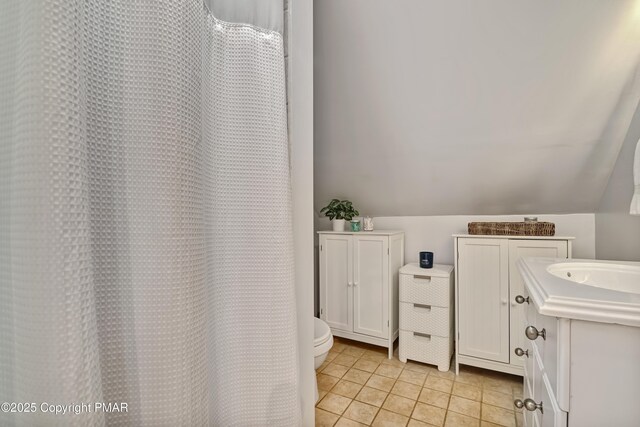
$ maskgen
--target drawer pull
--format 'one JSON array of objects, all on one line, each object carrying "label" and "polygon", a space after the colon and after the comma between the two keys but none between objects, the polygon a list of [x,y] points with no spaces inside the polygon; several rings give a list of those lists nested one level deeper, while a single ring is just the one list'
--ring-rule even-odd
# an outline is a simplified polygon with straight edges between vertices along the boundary
[{"label": "drawer pull", "polygon": [[431,305],[418,304],[414,303],[414,308],[420,308],[425,309],[430,311],[431,309]]},{"label": "drawer pull", "polygon": [[544,413],[543,408],[543,404],[541,401],[538,405],[533,399],[527,398],[523,400],[519,399],[514,400],[514,406],[519,409],[522,409],[523,407],[527,410],[532,412],[536,410],[540,410],[541,413]]},{"label": "drawer pull", "polygon": [[525,330],[525,334],[528,339],[533,341],[539,337],[542,337],[543,340],[546,340],[546,331],[544,328],[540,331],[539,332],[535,326],[527,326]]},{"label": "drawer pull", "polygon": [[526,298],[521,295],[517,295],[515,298],[515,301],[519,304],[523,304],[525,301],[528,305],[530,302],[530,301],[529,297],[526,297]]},{"label": "drawer pull", "polygon": [[432,335],[417,332],[413,332],[413,335],[419,337],[426,338],[430,340],[431,336]]},{"label": "drawer pull", "polygon": [[514,351],[516,355],[521,357],[524,356],[529,357],[529,350],[524,350],[521,348],[516,348]]},{"label": "drawer pull", "polygon": [[413,275],[413,278],[416,279],[420,279],[428,281],[431,281],[431,276],[427,276]]}]

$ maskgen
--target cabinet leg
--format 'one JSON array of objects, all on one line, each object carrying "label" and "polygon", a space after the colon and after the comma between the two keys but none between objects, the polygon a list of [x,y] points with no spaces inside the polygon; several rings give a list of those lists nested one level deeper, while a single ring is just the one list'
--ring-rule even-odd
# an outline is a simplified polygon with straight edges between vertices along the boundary
[{"label": "cabinet leg", "polygon": [[441,372],[445,372],[449,371],[450,367],[450,365],[448,364],[446,365],[438,365],[438,370]]}]

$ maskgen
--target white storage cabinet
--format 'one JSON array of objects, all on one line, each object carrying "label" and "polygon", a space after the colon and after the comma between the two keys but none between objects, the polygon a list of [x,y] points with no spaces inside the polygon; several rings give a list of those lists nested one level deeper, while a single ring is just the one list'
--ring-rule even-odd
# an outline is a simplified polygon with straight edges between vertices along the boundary
[{"label": "white storage cabinet", "polygon": [[400,319],[399,358],[403,363],[409,359],[425,363],[437,365],[440,371],[449,371],[453,349],[453,266],[436,264],[430,269],[423,269],[416,263],[411,263],[400,269],[400,286],[399,303]]},{"label": "white storage cabinet", "polygon": [[523,347],[525,339],[521,326],[524,320],[524,310],[522,305],[524,289],[524,283],[516,265],[519,258],[528,257],[571,258],[571,237],[454,235],[455,269],[456,355],[456,374],[460,364],[469,365],[523,376],[524,359],[516,354],[516,349]]},{"label": "white storage cabinet", "polygon": [[320,318],[330,326],[333,335],[389,348],[389,359],[393,354],[393,344],[398,335],[398,271],[404,263],[404,233],[400,231],[388,231],[383,230],[370,232],[319,232],[320,240]]}]

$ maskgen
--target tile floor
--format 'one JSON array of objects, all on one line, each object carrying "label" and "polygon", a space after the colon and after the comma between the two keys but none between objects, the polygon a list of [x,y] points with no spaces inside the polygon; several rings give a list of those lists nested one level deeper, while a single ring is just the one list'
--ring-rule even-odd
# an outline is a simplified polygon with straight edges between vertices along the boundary
[{"label": "tile floor", "polygon": [[386,349],[335,337],[335,343],[325,362],[316,372],[320,397],[316,407],[316,426],[407,426],[412,427],[427,426],[464,427],[468,426],[489,427],[497,426],[518,427],[523,425],[521,411],[514,411],[513,398],[521,398],[523,378],[470,367],[461,367],[460,375],[456,376],[453,371],[441,372],[434,366],[413,362],[403,363],[398,360],[397,348],[393,359],[388,359]]}]

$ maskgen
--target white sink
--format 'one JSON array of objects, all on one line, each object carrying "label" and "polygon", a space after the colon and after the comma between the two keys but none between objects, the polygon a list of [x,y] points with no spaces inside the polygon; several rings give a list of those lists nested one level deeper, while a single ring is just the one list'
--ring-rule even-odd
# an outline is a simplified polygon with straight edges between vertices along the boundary
[{"label": "white sink", "polygon": [[541,314],[556,317],[640,327],[640,262],[606,261],[581,259],[521,258],[517,264],[533,303]]},{"label": "white sink", "polygon": [[577,283],[590,286],[617,291],[631,293],[640,294],[640,267],[631,265],[596,262],[565,262],[548,265],[547,271],[557,277]]}]

